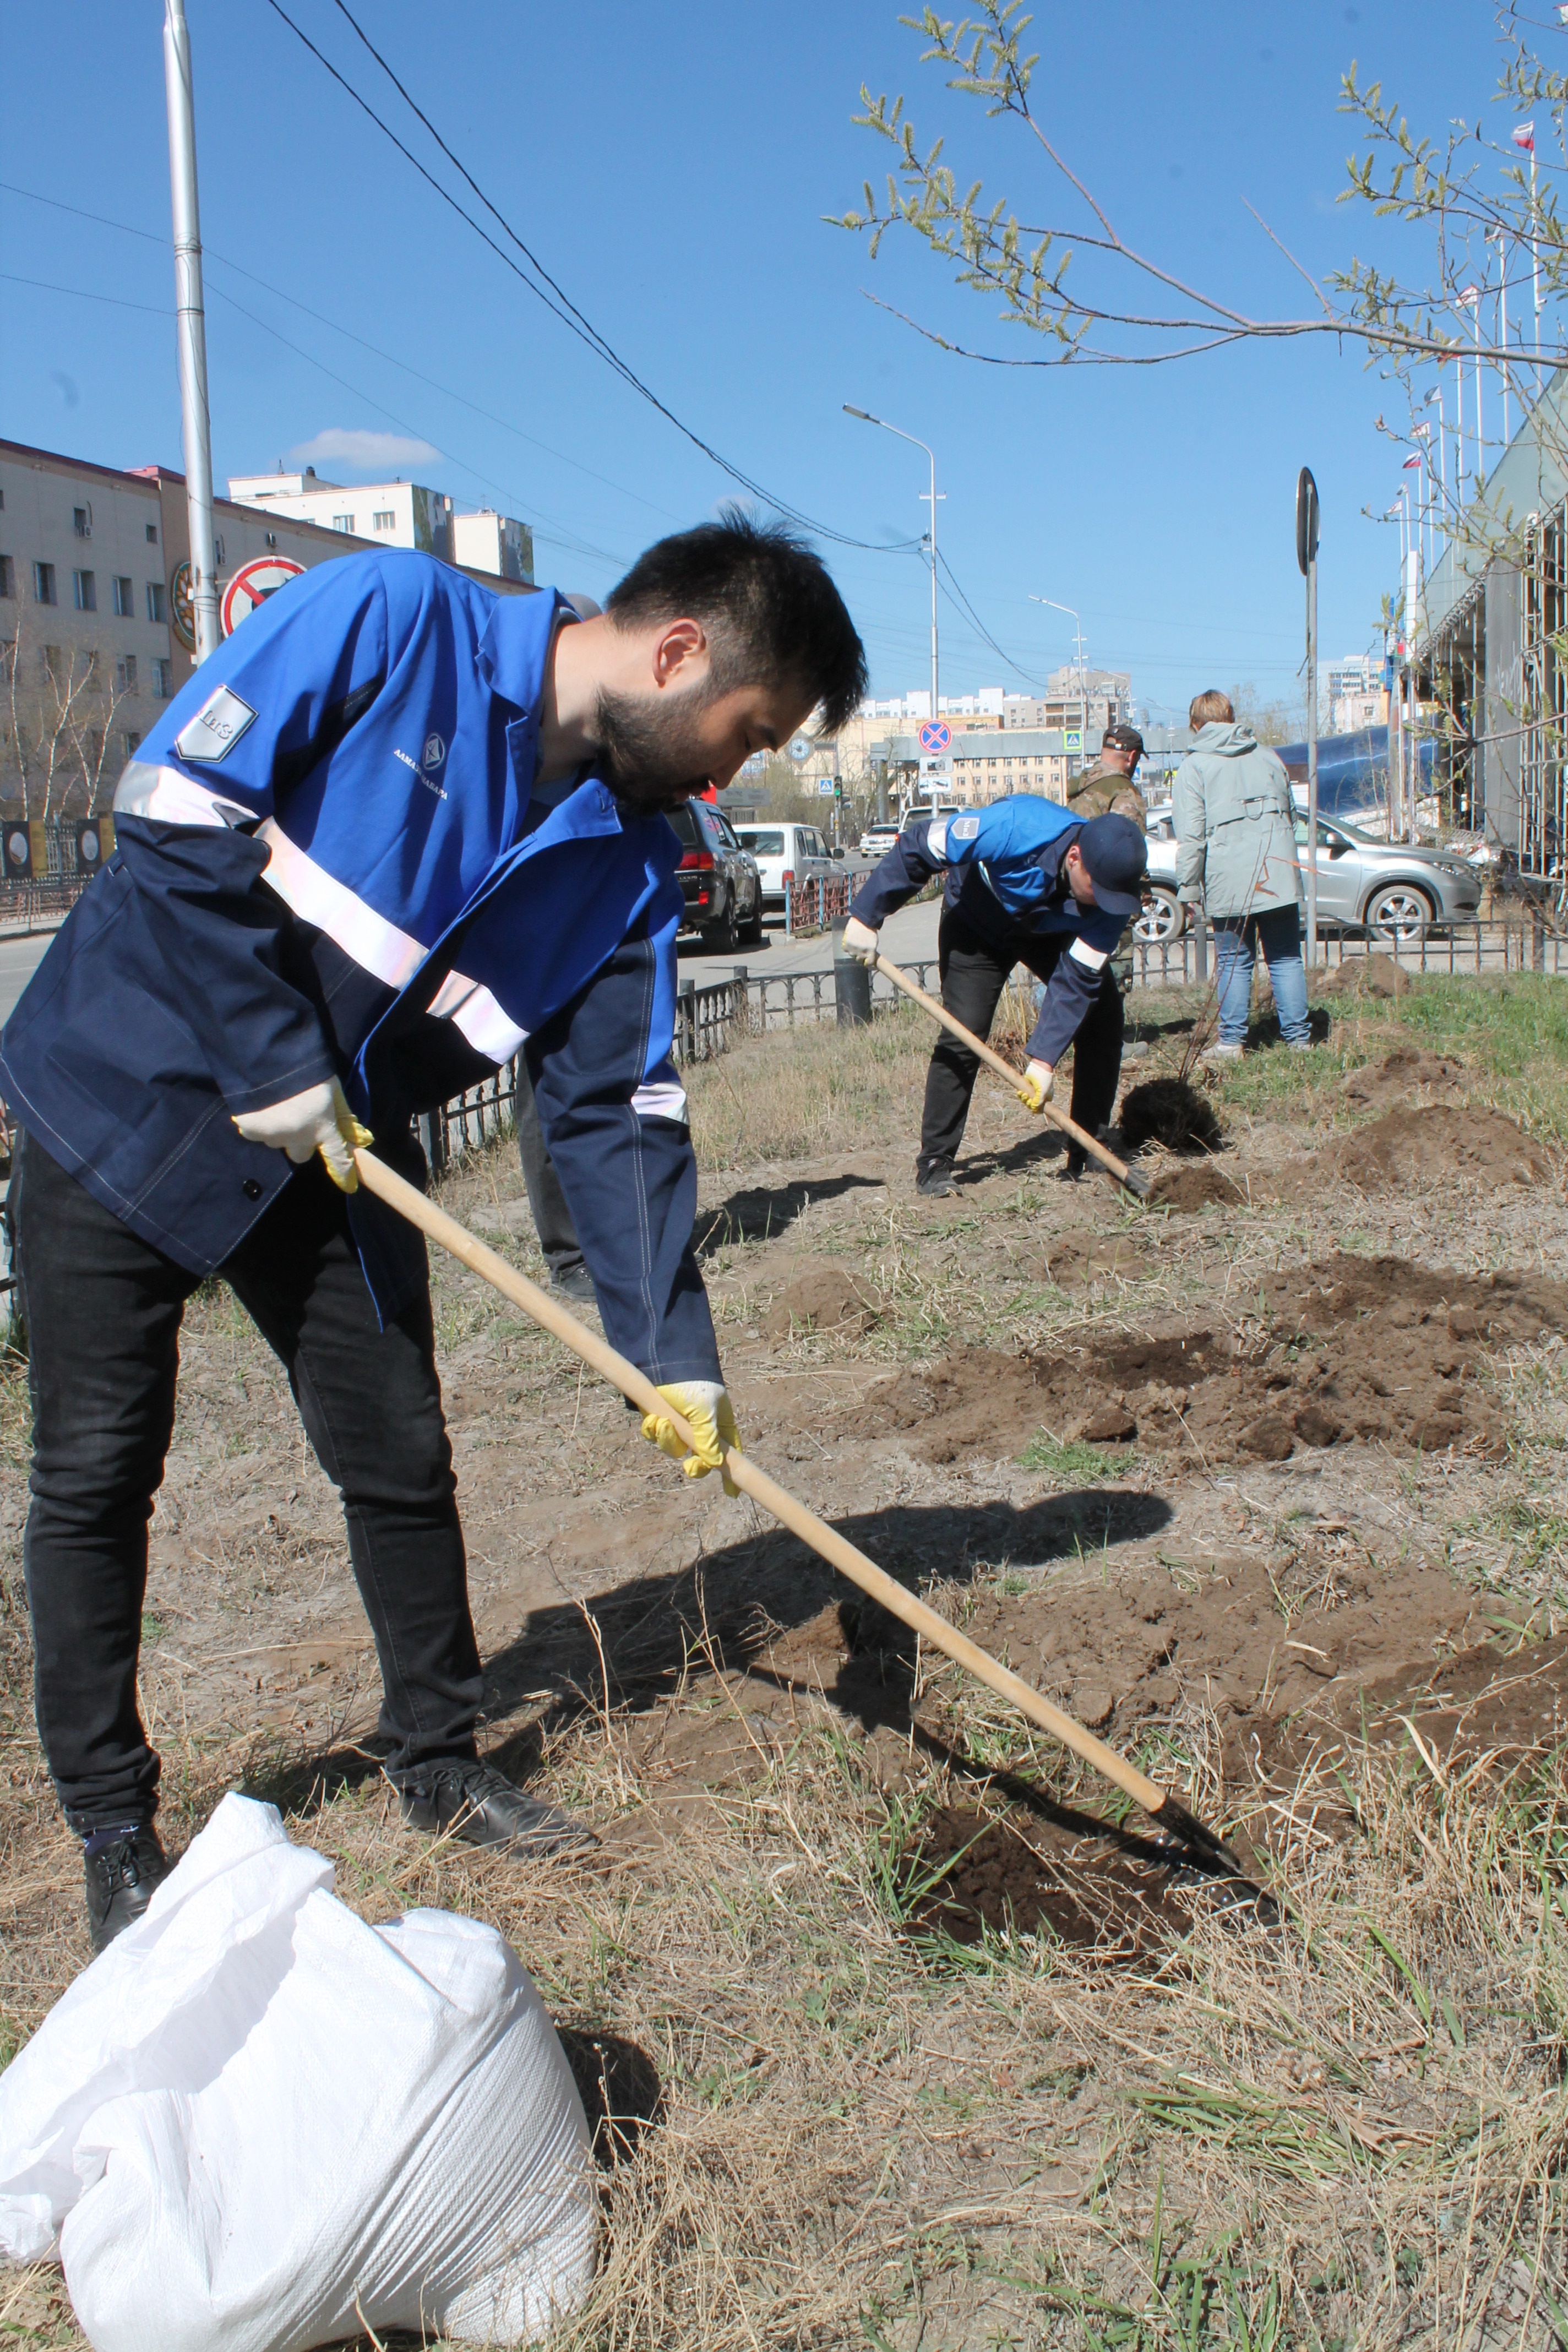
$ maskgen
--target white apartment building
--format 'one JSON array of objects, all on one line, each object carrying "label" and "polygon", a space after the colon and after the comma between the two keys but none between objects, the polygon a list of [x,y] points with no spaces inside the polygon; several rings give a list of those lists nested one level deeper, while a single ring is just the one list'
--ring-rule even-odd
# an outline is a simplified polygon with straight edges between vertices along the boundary
[{"label": "white apartment building", "polygon": [[[120,773],[162,709],[195,672],[195,637],[189,592],[189,543],[184,478],[165,468],[112,469],[67,456],[0,440],[0,803],[16,809],[23,795],[22,758],[26,757],[28,814],[45,814],[37,784],[38,742],[53,743],[55,774],[48,814],[82,814],[109,804]],[[387,541],[247,504],[215,499],[214,517],[219,602],[237,572],[254,560],[276,557],[301,570]],[[505,593],[531,593],[530,583],[475,566],[469,575]],[[19,755],[12,721],[11,672],[16,665],[16,705],[28,740]]]},{"label": "white apartment building", "polygon": [[374,543],[408,548],[431,554],[466,570],[530,586],[533,578],[532,534],[526,525],[489,509],[460,516],[447,494],[405,481],[347,487],[326,480],[309,466],[300,473],[277,472],[251,477],[228,478],[229,499],[237,503],[310,522]]},{"label": "white apartment building", "polygon": [[1327,731],[1334,734],[1352,732],[1360,729],[1387,723],[1387,704],[1382,663],[1372,654],[1361,654],[1330,664],[1327,670],[1329,710]]}]

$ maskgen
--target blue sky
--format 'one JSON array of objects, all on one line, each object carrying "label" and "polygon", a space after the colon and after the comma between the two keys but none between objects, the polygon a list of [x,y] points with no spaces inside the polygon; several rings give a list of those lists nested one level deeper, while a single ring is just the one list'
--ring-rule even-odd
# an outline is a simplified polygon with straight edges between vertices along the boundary
[{"label": "blue sky", "polygon": [[[852,124],[860,84],[907,94],[921,139],[945,132],[953,166],[1038,218],[1046,183],[1024,137],[945,89],[890,0],[695,0],[675,14],[616,0],[548,10],[536,0],[365,0],[362,21],[451,144],[583,310],[691,428],[781,497],[856,539],[914,538],[923,527],[921,454],[842,415],[844,401],[875,410],[936,447],[944,551],[1013,670],[943,604],[943,692],[1038,677],[1071,656],[1071,622],[1028,602],[1032,593],[1079,607],[1090,661],[1127,668],[1156,715],[1173,715],[1202,686],[1251,678],[1268,696],[1298,693],[1302,600],[1291,535],[1296,469],[1310,462],[1322,492],[1321,634],[1326,655],[1366,646],[1397,567],[1395,533],[1363,520],[1398,488],[1398,461],[1372,428],[1389,395],[1354,355],[1312,342],[1239,351],[1160,370],[996,371],[946,356],[864,298],[867,289],[971,345],[1009,353],[1037,348],[911,242],[890,241],[879,260],[821,216],[848,208],[887,150]],[[538,577],[600,594],[649,538],[707,515],[729,487],[718,470],[551,318],[370,125],[262,0],[187,0],[195,56],[215,460],[220,480],[315,446],[319,470],[350,481],[401,471],[532,522]],[[1249,198],[1310,268],[1326,269],[1368,246],[1369,224],[1336,202],[1350,142],[1337,78],[1353,58],[1426,128],[1489,108],[1497,64],[1487,0],[1292,5],[1102,0],[1036,11],[1039,112],[1129,239],[1245,308],[1294,313],[1309,297],[1243,207]],[[182,464],[167,248],[0,191],[0,427],[7,436],[117,465]],[[159,0],[73,0],[67,8],[6,11],[0,179],[165,238],[169,213]],[[916,559],[826,547],[885,694],[927,682],[928,588]],[[440,160],[330,0],[286,0],[289,13],[433,167]],[[123,309],[10,282],[20,276],[118,299]],[[389,464],[359,434],[426,444]]]}]

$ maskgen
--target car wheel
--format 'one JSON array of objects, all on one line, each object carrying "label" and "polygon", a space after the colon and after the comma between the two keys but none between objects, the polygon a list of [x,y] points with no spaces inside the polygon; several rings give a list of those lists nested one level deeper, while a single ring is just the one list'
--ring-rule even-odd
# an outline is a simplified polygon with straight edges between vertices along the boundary
[{"label": "car wheel", "polygon": [[749,947],[761,946],[764,941],[763,912],[760,890],[752,914],[739,930],[740,942]]},{"label": "car wheel", "polygon": [[1419,888],[1409,883],[1395,883],[1377,891],[1367,904],[1364,919],[1369,930],[1379,937],[1394,939],[1401,942],[1419,940],[1434,919],[1436,910],[1433,901]]},{"label": "car wheel", "polygon": [[738,943],[738,935],[732,900],[723,919],[703,927],[701,936],[704,946],[711,951],[721,953],[731,952]]},{"label": "car wheel", "polygon": [[1186,927],[1187,908],[1171,892],[1155,886],[1151,891],[1149,902],[1132,927],[1133,939],[1143,944],[1160,944],[1180,938]]}]

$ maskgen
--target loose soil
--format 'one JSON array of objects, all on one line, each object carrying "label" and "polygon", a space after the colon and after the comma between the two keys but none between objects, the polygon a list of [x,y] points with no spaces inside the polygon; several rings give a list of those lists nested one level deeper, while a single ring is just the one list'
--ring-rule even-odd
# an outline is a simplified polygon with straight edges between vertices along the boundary
[{"label": "loose soil", "polygon": [[1127,1839],[1131,1853],[1118,1851],[1102,1833],[1088,1838],[1018,1806],[999,1818],[964,1807],[942,1807],[931,1816],[906,1866],[909,1882],[921,1890],[911,1906],[908,1927],[917,1940],[933,1936],[963,1944],[980,1943],[986,1934],[1033,1936],[1068,1947],[1090,1964],[1125,1966],[1162,1955],[1192,1927],[1192,1916],[1173,1889],[1179,1872]]},{"label": "loose soil", "polygon": [[931,1368],[905,1370],[866,1402],[868,1427],[918,1432],[915,1449],[930,1463],[951,1463],[968,1451],[1018,1447],[1041,1430],[1055,1442],[1124,1442],[1194,1458],[1205,1467],[1243,1458],[1284,1461],[1300,1446],[1323,1448],[1358,1439],[1429,1453],[1457,1446],[1500,1457],[1506,1444],[1507,1420],[1477,1374],[1493,1351],[1568,1331],[1568,1286],[1542,1276],[1433,1275],[1394,1257],[1369,1262],[1342,1255],[1302,1271],[1267,1276],[1225,1325],[1184,1326],[1064,1350],[1012,1357],[975,1347],[952,1353]]},{"label": "loose soil", "polygon": [[812,1332],[847,1337],[864,1337],[881,1318],[884,1303],[877,1292],[863,1280],[830,1265],[805,1268],[777,1295],[763,1321],[762,1328],[769,1339],[783,1339]]},{"label": "loose soil", "polygon": [[[1312,1200],[1328,1182],[1343,1182],[1364,1193],[1434,1191],[1460,1180],[1484,1189],[1545,1184],[1553,1175],[1552,1160],[1544,1148],[1505,1115],[1484,1108],[1424,1104],[1388,1111],[1306,1160],[1290,1160],[1249,1174],[1215,1163],[1161,1170],[1149,1188],[1152,1203],[1177,1211],[1194,1211],[1213,1205],[1269,1205]],[[1366,1087],[1357,1101],[1374,1101],[1436,1080],[1397,1076],[1379,1093],[1380,1076],[1366,1081],[1356,1072],[1345,1088]],[[1415,1056],[1415,1062],[1454,1071],[1459,1066],[1436,1057]]]},{"label": "loose soil", "polygon": [[1196,1087],[1177,1076],[1144,1082],[1130,1089],[1121,1098],[1117,1120],[1127,1151],[1135,1151],[1152,1140],[1172,1150],[1213,1152],[1223,1146],[1224,1133],[1213,1106]]}]

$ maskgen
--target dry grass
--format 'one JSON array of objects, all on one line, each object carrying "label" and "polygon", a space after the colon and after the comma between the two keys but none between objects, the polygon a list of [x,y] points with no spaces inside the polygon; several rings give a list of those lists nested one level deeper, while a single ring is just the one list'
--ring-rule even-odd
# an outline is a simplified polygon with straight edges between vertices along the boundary
[{"label": "dry grass", "polygon": [[[1256,1819],[1290,1916],[1272,1933],[1191,1888],[1192,1933],[1135,1969],[1044,1936],[997,1933],[964,1948],[910,1932],[925,1822],[977,1788],[927,1746],[732,1670],[697,1641],[683,1684],[654,1699],[588,1688],[580,1706],[524,1707],[543,1790],[591,1817],[605,1842],[591,1866],[524,1869],[407,1841],[380,1781],[322,1780],[321,1733],[263,1734],[250,1710],[187,1721],[163,1697],[167,1818],[181,1836],[234,1784],[278,1793],[296,1837],[333,1856],[342,1896],[370,1918],[427,1902],[491,1920],[513,1940],[564,2030],[641,2053],[644,2092],[604,2182],[604,2258],[590,2302],[551,2352],[1021,2352],[1116,2346],[1142,2351],[1538,2352],[1567,2339],[1568,1779],[1561,1754],[1436,1774],[1416,1747],[1315,1761]],[[1340,1244],[1468,1267],[1528,1263],[1562,1243],[1562,1202],[1380,1199],[1161,1222],[1145,1276],[1066,1293],[1019,1272],[1041,1221],[1123,1213],[1035,1168],[929,1213],[893,1191],[847,1194],[811,1226],[811,1244],[866,1274],[889,1309],[863,1339],[790,1339],[769,1360],[784,1382],[909,1361],[965,1338],[1012,1348],[1242,1304],[1260,1274]],[[284,1589],[265,1528],[267,1501],[342,1583],[330,1495],[301,1462],[286,1393],[256,1338],[217,1291],[192,1309],[171,1493],[203,1541],[239,1649],[259,1640]],[[1363,1545],[1442,1556],[1535,1633],[1568,1612],[1567,1390],[1561,1350],[1538,1349],[1502,1367],[1519,1436],[1507,1464],[1365,1461]],[[712,1192],[884,1146],[906,1162],[931,1034],[914,1013],[854,1034],[824,1027],[757,1041],[690,1075],[694,1123]],[[74,1849],[58,1828],[31,1731],[17,1554],[26,1402],[1,1381],[0,2032],[16,2047],[80,1964]],[[601,1501],[636,1449],[619,1414],[564,1385],[547,1348],[490,1294],[443,1264],[435,1288],[449,1380],[489,1382],[539,1443],[515,1457],[528,1496]],[[1140,1762],[1227,1823],[1254,1806],[1199,1659],[1181,1665],[1179,1699],[1142,1737]],[[1112,1819],[1104,1790],[927,1657],[921,1682],[971,1756]],[[1317,1124],[1354,1043],[1334,1054],[1247,1069],[1220,1097],[1237,1134],[1288,1111]],[[875,1493],[966,1502],[1082,1488],[1089,1465],[1041,1448],[1031,1469],[972,1463],[943,1486],[899,1460]],[[0,2330],[23,2347],[80,2346],[54,2272],[5,2280]],[[1288,1548],[1296,1538],[1277,1489],[1199,1481],[1231,1540]],[[793,1248],[788,1239],[726,1251],[721,1307],[736,1339]],[[1452,1001],[1444,1030],[1420,991],[1376,1014],[1481,1055],[1500,1009]],[[994,1559],[931,1594],[950,1616],[1042,1575]],[[516,1197],[516,1160],[503,1148],[449,1188],[458,1213]],[[1550,1035],[1531,1064],[1500,1049],[1496,1087],[1512,1103],[1555,1082]],[[1022,1116],[999,1087],[976,1098],[975,1149],[1016,1141]],[[1163,1055],[1179,1055],[1191,1004],[1136,1002]],[[471,1529],[477,1578],[518,1538],[500,1520]],[[335,1738],[364,1728],[369,1697],[344,1685]]]}]

